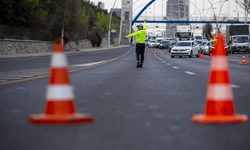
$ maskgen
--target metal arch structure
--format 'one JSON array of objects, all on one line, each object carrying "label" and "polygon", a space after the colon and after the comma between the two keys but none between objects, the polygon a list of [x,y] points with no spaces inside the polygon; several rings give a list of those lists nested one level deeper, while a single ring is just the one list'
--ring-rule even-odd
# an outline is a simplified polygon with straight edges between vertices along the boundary
[{"label": "metal arch structure", "polygon": [[143,12],[154,2],[155,2],[155,0],[151,0],[138,14],[132,22],[132,27],[134,24]]},{"label": "metal arch structure", "polygon": [[[190,21],[186,20],[186,21],[177,20],[173,21],[174,20],[164,21],[157,21],[153,20],[155,21],[147,21],[147,23],[188,23],[186,24],[193,23],[215,23],[230,24],[245,24],[245,22],[239,21],[204,21],[206,20],[200,21]],[[144,11],[154,2],[155,2],[155,0],[151,0],[138,14],[132,22],[132,27],[134,24],[135,23],[142,23],[145,21],[137,20]],[[247,24],[250,24],[250,22],[247,22]]]},{"label": "metal arch structure", "polygon": [[[182,21],[178,20],[174,21],[168,20],[170,21],[147,21],[147,23],[215,23],[230,24],[245,24],[245,22],[241,21]],[[138,20],[138,21],[133,22],[136,23],[134,22],[138,23],[142,23],[145,21],[143,21]],[[250,24],[250,22],[247,22],[247,24]]]}]

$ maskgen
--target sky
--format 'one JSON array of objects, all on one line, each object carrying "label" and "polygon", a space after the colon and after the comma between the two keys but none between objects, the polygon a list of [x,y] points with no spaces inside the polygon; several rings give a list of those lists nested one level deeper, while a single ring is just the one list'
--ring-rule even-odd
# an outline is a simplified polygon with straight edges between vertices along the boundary
[{"label": "sky", "polygon": [[[228,14],[232,17],[237,17],[237,13],[235,12],[233,12],[233,10],[237,10],[241,12],[239,12],[239,17],[244,17],[244,10],[238,6],[235,2],[235,0],[228,0],[229,2],[225,2],[221,10],[221,14]],[[152,8],[147,10],[147,16],[153,16],[154,12],[155,14],[155,16],[162,16],[162,2],[163,4],[163,15],[166,16],[166,1],[168,0],[156,0],[155,3],[150,6]],[[204,8],[205,10],[210,7],[210,4],[208,0],[189,0],[191,1],[190,6],[190,13],[194,15],[191,16],[197,16],[198,18],[198,9],[195,8],[199,8],[201,12],[202,17],[203,16],[202,12],[203,6],[203,1],[204,3]],[[141,9],[148,3],[152,0],[133,0],[134,5],[133,6],[134,14],[138,14]],[[92,1],[97,5],[98,2],[100,1],[104,3],[105,3],[105,9],[109,9],[108,10],[113,7],[115,0],[90,0]],[[219,11],[224,0],[209,0],[215,5],[213,6],[216,7],[215,12],[218,16],[219,12]],[[123,0],[117,0],[116,5],[115,3],[115,8],[121,8],[121,1]],[[207,14],[207,17],[210,17],[212,15],[211,11],[213,10],[211,9],[210,9]],[[197,7],[194,6],[195,3]],[[228,7],[230,8],[228,12]],[[155,4],[155,8],[154,10],[154,6]],[[248,20],[250,19],[248,16]],[[213,3],[218,3],[216,4]],[[197,14],[194,13],[196,13],[197,11]]]}]

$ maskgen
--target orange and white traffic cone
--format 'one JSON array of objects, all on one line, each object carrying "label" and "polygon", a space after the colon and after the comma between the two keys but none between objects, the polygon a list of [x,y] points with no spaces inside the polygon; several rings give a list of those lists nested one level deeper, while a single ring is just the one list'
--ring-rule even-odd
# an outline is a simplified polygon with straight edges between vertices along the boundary
[{"label": "orange and white traffic cone", "polygon": [[199,58],[201,58],[201,52],[199,52]]},{"label": "orange and white traffic cone", "polygon": [[243,53],[242,63],[240,63],[241,65],[248,64],[247,62],[246,64],[245,54]]},{"label": "orange and white traffic cone", "polygon": [[164,49],[164,55],[166,55],[166,49]]},{"label": "orange and white traffic cone", "polygon": [[204,51],[202,54],[202,59],[205,59],[204,55]]},{"label": "orange and white traffic cone", "polygon": [[210,53],[210,56],[209,60],[212,60],[212,53]]},{"label": "orange and white traffic cone", "polygon": [[146,48],[145,46],[145,51],[144,51],[146,54],[147,50],[146,52]]},{"label": "orange and white traffic cone", "polygon": [[74,102],[74,96],[72,87],[70,83],[67,66],[68,65],[67,58],[64,53],[64,49],[60,38],[59,38],[54,41],[54,50],[51,61],[51,70],[49,82],[49,86],[47,87],[46,102],[46,106],[45,113],[43,114],[34,114],[29,116],[29,121],[36,124],[60,124],[83,123],[89,123],[94,121],[92,120],[94,120],[92,116],[87,114],[82,114],[76,113],[76,110]]},{"label": "orange and white traffic cone", "polygon": [[225,51],[224,50],[224,40],[223,35],[218,35],[217,40],[215,47],[213,59],[211,64],[210,73],[210,78],[207,91],[206,100],[206,106],[204,114],[199,114],[192,117],[192,122],[205,123],[226,123],[241,122],[239,123],[245,122],[249,119],[247,115],[239,115],[235,113],[233,98],[233,95],[231,87],[228,62]]},{"label": "orange and white traffic cone", "polygon": [[154,52],[154,54],[157,54],[156,49],[155,47]]}]

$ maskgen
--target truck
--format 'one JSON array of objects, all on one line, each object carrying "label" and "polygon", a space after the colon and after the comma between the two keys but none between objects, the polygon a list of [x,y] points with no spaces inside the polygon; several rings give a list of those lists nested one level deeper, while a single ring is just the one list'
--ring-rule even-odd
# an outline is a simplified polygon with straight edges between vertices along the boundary
[{"label": "truck", "polygon": [[242,52],[249,53],[249,25],[228,25],[230,26],[226,26],[226,42],[228,46],[228,52],[234,54],[236,52]]},{"label": "truck", "polygon": [[172,35],[173,39],[177,39],[175,40],[180,41],[191,40],[192,36],[191,30],[191,26],[189,25],[175,25],[177,26],[173,26],[172,29]]}]

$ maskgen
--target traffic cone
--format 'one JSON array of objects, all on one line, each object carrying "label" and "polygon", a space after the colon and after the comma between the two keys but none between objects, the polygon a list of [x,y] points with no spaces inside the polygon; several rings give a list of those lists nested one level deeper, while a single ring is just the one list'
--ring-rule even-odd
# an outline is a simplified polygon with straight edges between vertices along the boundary
[{"label": "traffic cone", "polygon": [[199,58],[201,58],[201,52],[199,52]]},{"label": "traffic cone", "polygon": [[36,124],[59,124],[82,123],[89,123],[94,121],[92,120],[94,120],[92,116],[87,114],[82,114],[76,113],[76,110],[74,102],[74,96],[72,86],[70,85],[70,81],[69,79],[67,66],[68,64],[67,59],[64,53],[64,49],[60,38],[59,38],[54,41],[54,49],[51,61],[51,71],[50,75],[49,84],[47,88],[46,101],[46,106],[45,113],[43,114],[34,114],[29,116],[29,121]]},{"label": "traffic cone", "polygon": [[166,55],[166,49],[164,49],[164,55]]},{"label": "traffic cone", "polygon": [[146,54],[147,50],[146,52],[146,48],[145,46],[145,51],[144,51]]},{"label": "traffic cone", "polygon": [[246,122],[248,119],[247,115],[237,115],[235,112],[233,99],[233,95],[231,87],[229,72],[229,68],[227,59],[226,54],[224,50],[224,40],[223,35],[218,35],[217,40],[215,47],[213,60],[212,61],[210,71],[210,78],[207,91],[206,102],[206,106],[204,114],[199,114],[192,117],[192,122],[207,123],[221,123]]},{"label": "traffic cone", "polygon": [[157,54],[156,49],[155,47],[154,52],[154,54]]},{"label": "traffic cone", "polygon": [[240,63],[241,65],[248,64],[247,62],[246,64],[245,54],[243,53],[242,63]]},{"label": "traffic cone", "polygon": [[204,51],[202,54],[202,59],[205,59],[204,55]]},{"label": "traffic cone", "polygon": [[209,60],[212,60],[212,53],[210,53],[210,56]]}]

